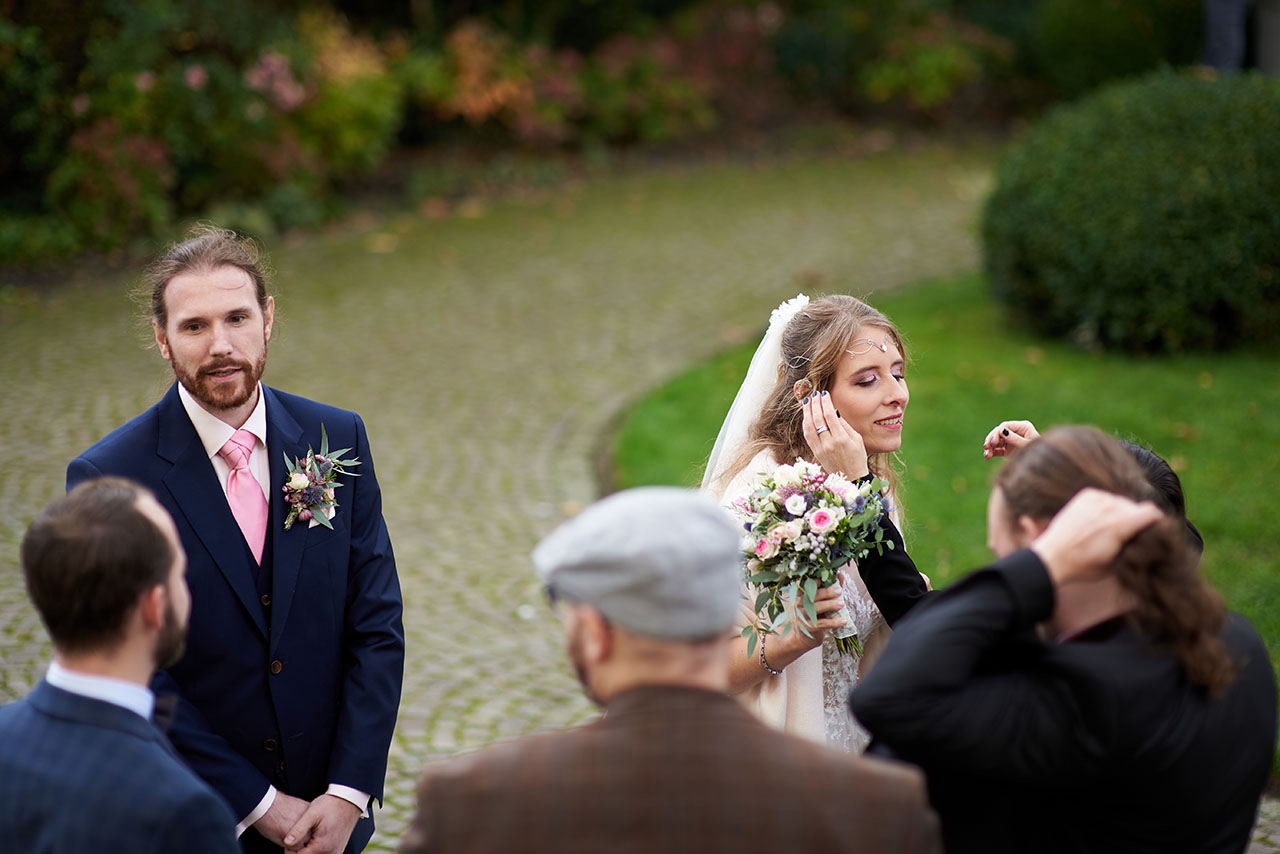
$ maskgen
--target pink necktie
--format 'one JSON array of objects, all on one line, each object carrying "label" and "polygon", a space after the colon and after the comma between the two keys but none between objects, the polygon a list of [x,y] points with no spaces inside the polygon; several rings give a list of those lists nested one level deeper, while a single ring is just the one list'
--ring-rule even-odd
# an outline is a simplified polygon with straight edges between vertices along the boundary
[{"label": "pink necktie", "polygon": [[248,463],[257,439],[249,430],[237,431],[218,452],[231,468],[227,483],[227,497],[230,508],[257,562],[260,563],[264,546],[268,515],[268,507],[261,486],[249,468]]}]

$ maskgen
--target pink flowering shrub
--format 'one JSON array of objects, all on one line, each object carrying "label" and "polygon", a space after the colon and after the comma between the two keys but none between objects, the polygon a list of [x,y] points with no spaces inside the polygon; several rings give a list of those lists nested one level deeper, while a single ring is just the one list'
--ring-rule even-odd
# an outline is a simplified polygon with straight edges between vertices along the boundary
[{"label": "pink flowering shrub", "polygon": [[244,73],[244,79],[249,88],[263,96],[281,113],[288,114],[302,104],[306,97],[306,90],[294,75],[287,58],[272,49],[261,55],[256,63]]},{"label": "pink flowering shrub", "polygon": [[718,118],[708,96],[714,88],[705,77],[698,79],[686,69],[687,53],[673,36],[663,35],[642,39],[626,33],[609,39],[586,56],[571,49],[552,50],[540,44],[521,45],[481,20],[462,21],[446,37],[442,51],[414,50],[400,65],[413,104],[435,123],[462,122],[472,127],[499,127],[523,143],[539,146],[602,142],[661,142],[713,128]]}]

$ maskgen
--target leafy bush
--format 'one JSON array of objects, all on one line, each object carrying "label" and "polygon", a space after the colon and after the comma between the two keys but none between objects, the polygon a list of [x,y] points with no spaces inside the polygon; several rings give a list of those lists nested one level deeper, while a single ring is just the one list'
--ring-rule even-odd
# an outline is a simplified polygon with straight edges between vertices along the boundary
[{"label": "leafy bush", "polygon": [[30,183],[40,184],[38,178],[55,164],[66,134],[67,123],[57,85],[58,71],[36,28],[19,26],[0,17],[0,118],[0,174],[10,192]]},{"label": "leafy bush", "polygon": [[67,259],[85,250],[80,231],[63,217],[0,213],[0,258],[10,263],[29,266],[55,259]]},{"label": "leafy bush", "polygon": [[628,33],[610,38],[587,57],[567,48],[554,52],[540,44],[521,45],[478,19],[461,23],[446,37],[443,51],[413,50],[399,65],[411,98],[424,113],[441,122],[465,121],[470,127],[499,127],[521,142],[536,145],[580,144],[584,142],[663,142],[714,126],[717,116],[709,96],[711,85],[695,77],[682,44],[667,34],[642,39]]},{"label": "leafy bush", "polygon": [[1031,25],[1029,50],[1040,73],[1067,95],[1075,96],[1113,79],[1142,73],[1166,65],[1182,65],[1195,61],[1202,42],[1202,0],[1040,0]]},{"label": "leafy bush", "polygon": [[403,87],[400,78],[390,72],[388,61],[382,48],[370,38],[353,34],[343,19],[333,11],[318,7],[304,12],[299,16],[298,28],[309,60],[310,82],[293,117],[299,137],[304,145],[332,175],[340,176],[368,169],[379,163],[389,152],[402,118]]},{"label": "leafy bush", "polygon": [[795,4],[773,41],[778,70],[798,94],[848,109],[854,109],[862,100],[858,84],[860,74],[867,63],[882,54],[893,35],[909,29],[920,8],[920,0],[866,0],[856,3],[848,3],[841,0],[813,0]]},{"label": "leafy bush", "polygon": [[867,66],[862,75],[862,91],[872,102],[884,102],[896,99],[903,100],[913,109],[924,112],[934,110],[956,97],[959,92],[1008,66],[1013,56],[1013,45],[975,26],[959,21],[941,13],[933,13],[921,24],[894,37],[886,44],[882,56]]},{"label": "leafy bush", "polygon": [[970,88],[1004,72],[1015,54],[1011,43],[938,7],[951,4],[932,0],[860,0],[856,4],[835,0],[813,0],[796,4],[795,12],[783,25],[774,42],[778,68],[798,92],[851,111],[892,101],[902,104],[917,112],[932,113]]},{"label": "leafy bush", "polygon": [[[339,202],[337,189],[386,160],[393,146],[455,141],[542,148],[667,143],[721,128],[729,133],[781,126],[797,116],[791,88],[844,109],[923,114],[933,119],[998,114],[1015,99],[992,98],[1014,65],[1006,39],[990,35],[1018,9],[1052,7],[1056,0],[800,0],[613,0],[607,3],[558,0],[441,3],[219,0],[47,0],[18,4],[0,22],[0,207],[8,236],[57,220],[72,226],[29,246],[110,248],[138,236],[159,236],[181,218],[224,215],[260,231],[317,222]],[[1135,0],[1143,9],[1198,0]],[[0,264],[20,258],[4,251]],[[1031,33],[1030,23],[1009,32]]]},{"label": "leafy bush", "polygon": [[1057,108],[1004,160],[982,221],[985,262],[996,296],[1033,327],[1048,334],[1073,336],[1079,342],[1134,350],[1197,349],[1280,339],[1280,147],[1280,83],[1252,74],[1205,80],[1157,72],[1140,80],[1112,85],[1074,104]]},{"label": "leafy bush", "polygon": [[581,59],[568,50],[562,58],[554,58],[540,46],[522,46],[480,20],[468,20],[458,25],[448,34],[442,51],[416,49],[403,59],[398,67],[411,99],[430,121],[449,123],[460,119],[473,128],[493,123],[514,133],[518,139],[536,142],[561,142],[569,136],[568,124],[581,97],[575,73]]},{"label": "leafy bush", "polygon": [[119,246],[138,233],[156,233],[171,222],[173,212],[169,194],[174,182],[174,171],[166,145],[158,138],[126,132],[114,118],[104,118],[76,132],[71,141],[69,153],[49,177],[48,193],[52,208],[63,213],[91,245],[103,248]]},{"label": "leafy bush", "polygon": [[703,89],[683,72],[679,47],[671,38],[658,38],[645,41],[629,35],[619,35],[602,44],[588,63],[582,79],[588,137],[613,142],[626,141],[661,142],[709,129],[716,123],[716,115]]}]

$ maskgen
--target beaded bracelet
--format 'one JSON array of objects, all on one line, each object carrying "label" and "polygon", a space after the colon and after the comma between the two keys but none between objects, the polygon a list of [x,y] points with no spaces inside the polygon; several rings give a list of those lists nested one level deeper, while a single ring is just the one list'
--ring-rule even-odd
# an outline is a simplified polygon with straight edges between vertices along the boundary
[{"label": "beaded bracelet", "polygon": [[760,648],[759,655],[760,661],[764,669],[770,674],[776,676],[781,675],[782,671],[780,670],[776,670],[769,665],[765,657],[765,634],[760,634]]}]

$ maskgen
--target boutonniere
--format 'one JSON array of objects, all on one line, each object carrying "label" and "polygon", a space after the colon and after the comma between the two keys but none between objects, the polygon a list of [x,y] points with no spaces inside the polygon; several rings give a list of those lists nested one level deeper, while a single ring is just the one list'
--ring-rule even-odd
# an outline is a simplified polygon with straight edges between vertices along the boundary
[{"label": "boutonniere", "polygon": [[359,465],[360,461],[356,458],[344,459],[343,455],[349,452],[350,447],[329,453],[327,434],[322,422],[321,429],[321,450],[316,454],[309,445],[306,457],[290,461],[286,453],[285,460],[289,475],[283,488],[286,502],[291,506],[283,527],[287,532],[296,520],[309,521],[313,519],[319,524],[332,529],[331,519],[336,510],[335,489],[343,485],[337,482],[338,475],[359,476],[347,468]]}]

